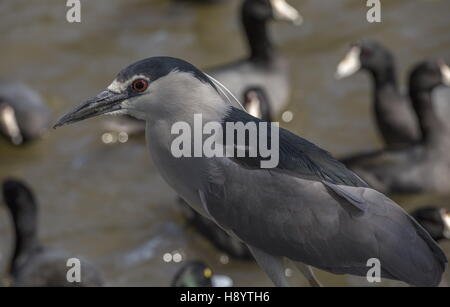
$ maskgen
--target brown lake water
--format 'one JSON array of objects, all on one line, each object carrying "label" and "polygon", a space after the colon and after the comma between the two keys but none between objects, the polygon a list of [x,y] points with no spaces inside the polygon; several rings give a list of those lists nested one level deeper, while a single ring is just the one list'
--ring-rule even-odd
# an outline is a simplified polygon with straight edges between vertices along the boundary
[{"label": "brown lake water", "polygon": [[[170,252],[180,252],[185,259],[200,259],[206,261],[219,273],[230,275],[238,286],[250,285],[263,286],[272,284],[255,264],[232,260],[227,263],[221,262],[221,254],[195,232],[186,228],[175,201],[175,194],[157,173],[144,145],[144,138],[134,138],[125,143],[102,144],[103,123],[107,117],[52,131],[42,140],[25,147],[15,148],[0,139],[0,179],[9,176],[23,178],[35,189],[40,205],[40,236],[46,244],[65,249],[75,255],[81,254],[99,265],[110,285],[137,286],[167,286],[181,264],[163,262],[163,254]],[[73,25],[66,21],[65,0],[2,0],[0,4],[0,78],[21,80],[42,93],[51,106],[54,118],[98,92],[110,83],[120,69],[139,59],[151,56],[166,55],[184,58],[199,67],[211,67],[243,57],[246,51],[238,16],[239,1],[228,0],[216,5],[197,5],[190,2],[162,0],[100,0],[82,1],[82,23]],[[369,24],[366,20],[365,0],[289,0],[303,15],[305,22],[301,28],[282,23],[271,25],[271,33],[278,48],[291,62],[291,80],[293,89],[288,109],[294,113],[293,120],[283,126],[339,156],[381,146],[372,118],[369,80],[366,74],[360,73],[348,79],[336,81],[334,75],[336,64],[346,51],[350,42],[365,37],[378,38],[395,52],[402,85],[409,67],[422,58],[440,56],[450,62],[450,0],[407,0],[383,1],[381,24]],[[11,224],[5,208],[0,207],[0,266],[5,267],[10,254],[12,241]],[[405,209],[431,204],[449,207],[449,196],[426,196],[396,198]],[[360,282],[354,278],[319,272],[318,277],[326,285],[354,285]],[[291,279],[296,285],[306,285],[305,280],[295,274]],[[450,244],[446,243],[442,247],[450,254]]]}]

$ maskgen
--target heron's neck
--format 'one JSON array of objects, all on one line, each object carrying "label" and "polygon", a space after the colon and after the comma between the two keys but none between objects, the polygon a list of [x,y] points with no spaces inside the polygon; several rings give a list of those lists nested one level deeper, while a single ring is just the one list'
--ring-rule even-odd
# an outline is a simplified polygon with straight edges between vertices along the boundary
[{"label": "heron's neck", "polygon": [[268,64],[273,60],[274,56],[274,51],[267,29],[267,21],[253,16],[250,14],[244,12],[242,15],[242,19],[243,25],[245,31],[249,46],[250,50],[250,60],[254,61],[261,64]]}]

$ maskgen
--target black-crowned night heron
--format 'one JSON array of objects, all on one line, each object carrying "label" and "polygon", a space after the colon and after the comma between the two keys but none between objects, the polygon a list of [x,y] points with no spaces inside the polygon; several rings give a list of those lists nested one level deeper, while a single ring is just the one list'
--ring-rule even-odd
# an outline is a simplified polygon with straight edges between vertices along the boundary
[{"label": "black-crowned night heron", "polygon": [[38,207],[31,189],[26,186],[23,182],[16,180],[9,179],[4,181],[2,185],[3,197],[7,207],[9,210],[14,224],[15,240],[14,252],[11,259],[9,271],[11,281],[13,286],[28,286],[41,287],[48,286],[52,287],[59,286],[100,286],[104,283],[102,275],[97,268],[87,261],[80,259],[80,282],[70,282],[66,279],[69,268],[67,262],[72,256],[60,250],[47,248],[42,245],[38,237],[38,223],[37,219],[38,211]]},{"label": "black-crowned night heron", "polygon": [[[65,115],[56,123],[56,127],[76,122],[102,114],[128,114],[146,121],[147,142],[154,163],[165,180],[197,211],[214,221],[229,233],[239,238],[248,245],[258,263],[277,286],[287,286],[283,258],[293,261],[313,285],[318,285],[309,266],[340,274],[368,275],[368,259],[376,258],[381,262],[380,277],[400,280],[412,285],[437,286],[448,262],[442,250],[424,229],[398,205],[384,195],[368,187],[365,182],[326,152],[308,141],[280,128],[278,137],[279,145],[271,144],[279,159],[275,168],[260,168],[266,165],[259,154],[255,157],[234,155],[233,157],[175,156],[171,144],[179,136],[171,133],[173,126],[183,122],[192,128],[199,113],[205,123],[220,123],[224,126],[239,122],[260,124],[264,122],[225,102],[225,88],[189,63],[179,59],[167,57],[154,57],[139,61],[123,69],[107,89]],[[227,147],[243,146],[228,140]],[[262,130],[258,130],[258,138],[264,138]]]},{"label": "black-crowned night heron", "polygon": [[377,41],[369,40],[362,40],[353,44],[346,55],[337,66],[336,77],[340,79],[351,75],[360,70],[364,70],[369,72],[372,78],[372,96],[374,112],[377,127],[387,148],[397,148],[412,144],[419,140],[420,134],[416,117],[408,98],[401,94],[398,86],[397,79],[394,56],[388,49]]},{"label": "black-crowned night heron", "polygon": [[381,151],[360,155],[345,159],[343,162],[375,188],[386,193],[405,193],[438,192],[446,193],[450,191],[450,152],[450,134],[449,125],[441,119],[435,111],[432,99],[432,93],[435,88],[441,85],[450,86],[450,69],[442,60],[430,60],[419,63],[415,66],[410,74],[409,89],[412,104],[419,121],[422,138],[419,143],[400,149]]},{"label": "black-crowned night heron", "polygon": [[50,127],[50,111],[39,95],[34,91],[23,84],[10,82],[0,82],[0,134],[4,135],[12,144],[17,145],[23,144],[24,142],[33,140],[41,136]]},{"label": "black-crowned night heron", "polygon": [[304,21],[298,11],[287,3],[286,0],[244,0],[241,9],[241,15],[243,27],[245,31],[249,49],[249,56],[240,60],[207,70],[206,72],[223,84],[237,97],[242,97],[245,90],[251,86],[256,86],[265,90],[269,96],[272,110],[275,115],[279,114],[287,104],[290,92],[289,71],[289,64],[286,59],[275,51],[268,33],[267,27],[270,20],[283,21],[288,21],[293,23],[299,25]]}]

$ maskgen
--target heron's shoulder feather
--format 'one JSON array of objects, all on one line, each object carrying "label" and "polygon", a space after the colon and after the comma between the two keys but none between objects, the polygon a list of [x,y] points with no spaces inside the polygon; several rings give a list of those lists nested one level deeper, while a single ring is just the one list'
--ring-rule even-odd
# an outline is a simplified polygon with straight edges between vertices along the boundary
[{"label": "heron's shoulder feather", "polygon": [[[282,128],[279,128],[279,162],[277,166],[274,170],[288,173],[293,176],[300,176],[319,181],[327,181],[336,184],[354,186],[367,187],[367,185],[363,180],[324,150],[312,143]],[[249,122],[255,122],[257,124],[263,121],[235,108],[231,108],[230,112],[226,116],[223,121],[224,124],[228,122],[242,122],[245,124]],[[234,157],[233,160],[245,167],[252,168],[260,168],[260,162],[264,159],[258,153],[258,157]],[[272,144],[271,140],[270,125],[268,125],[267,144]],[[260,129],[258,126],[258,140],[259,138]],[[226,126],[224,130],[226,134]]]}]

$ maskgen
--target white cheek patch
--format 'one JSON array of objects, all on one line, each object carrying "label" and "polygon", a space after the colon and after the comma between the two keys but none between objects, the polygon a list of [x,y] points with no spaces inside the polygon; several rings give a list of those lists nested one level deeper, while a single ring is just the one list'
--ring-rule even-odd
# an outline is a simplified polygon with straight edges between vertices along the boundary
[{"label": "white cheek patch", "polygon": [[120,82],[116,80],[115,80],[106,88],[112,92],[117,93],[121,93],[126,87],[126,85],[125,84]]},{"label": "white cheek patch", "polygon": [[295,23],[293,24],[299,25],[303,23],[303,19],[297,10],[286,2],[286,0],[270,0],[273,10],[275,19],[281,20],[285,20],[290,21]]},{"label": "white cheek patch", "polygon": [[358,71],[361,67],[360,57],[361,51],[360,47],[355,46],[350,49],[350,50],[346,55],[340,62],[337,67],[336,73],[335,74],[335,78],[337,79],[341,79],[349,76],[353,74]]}]

